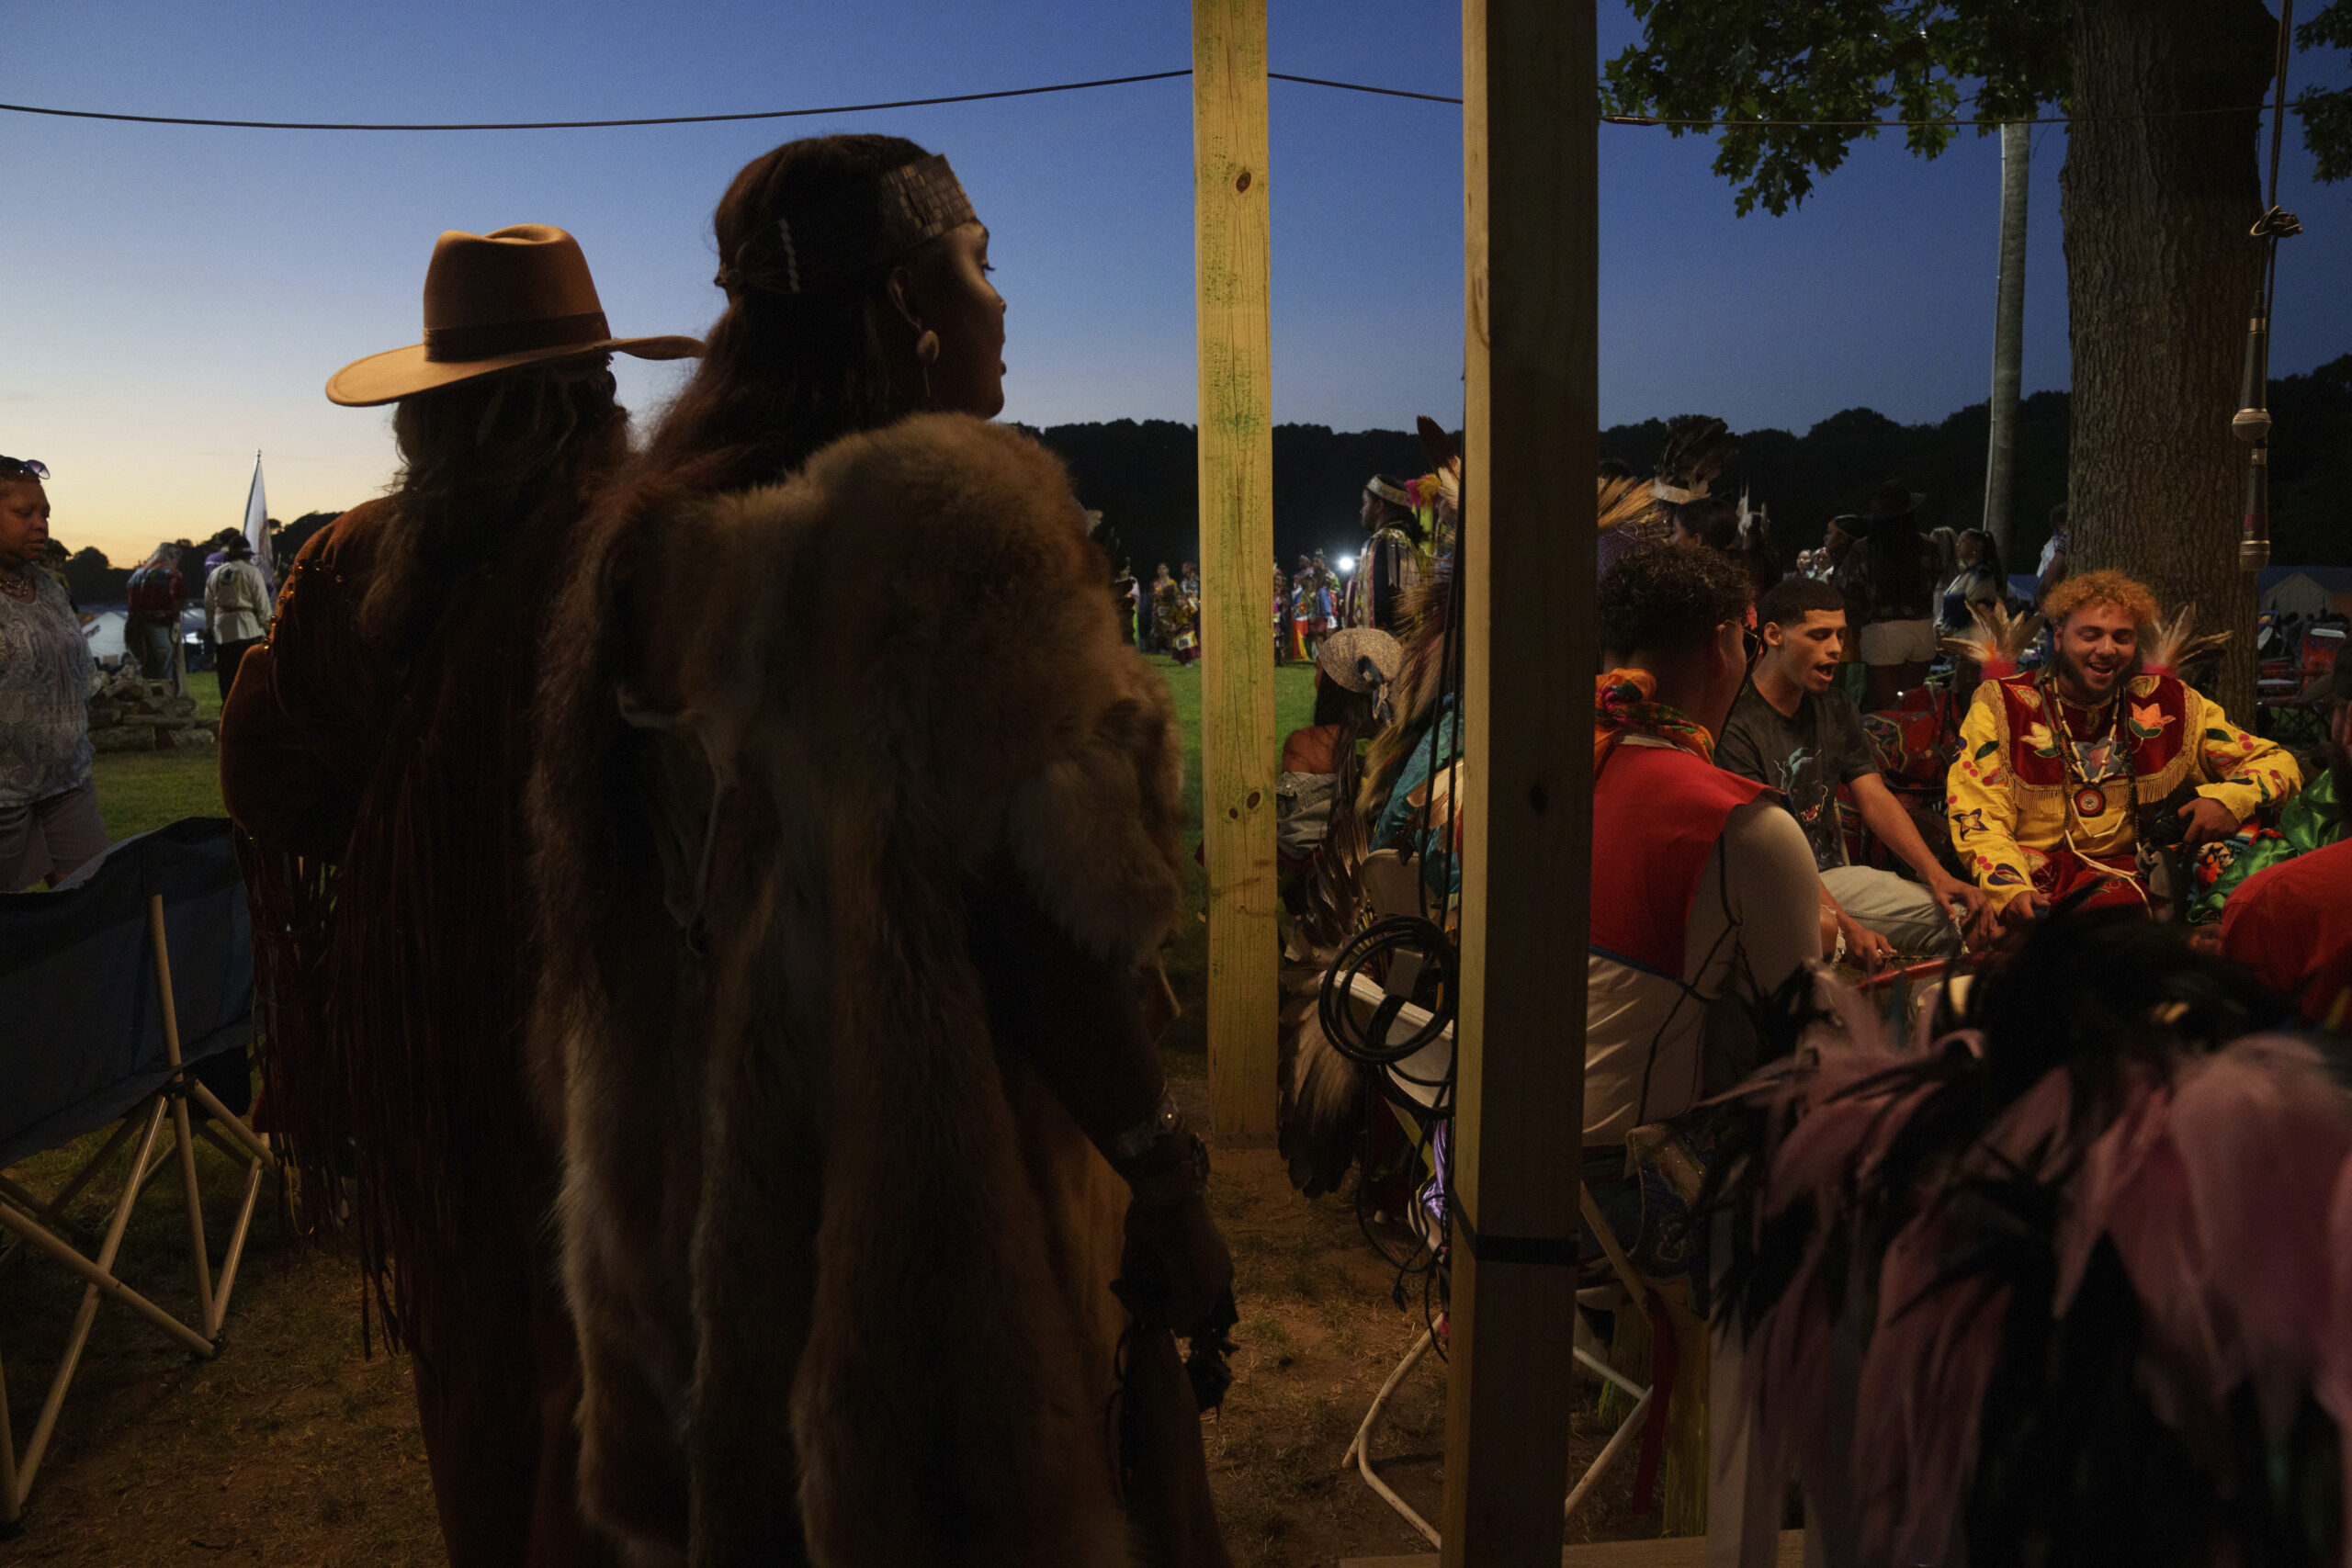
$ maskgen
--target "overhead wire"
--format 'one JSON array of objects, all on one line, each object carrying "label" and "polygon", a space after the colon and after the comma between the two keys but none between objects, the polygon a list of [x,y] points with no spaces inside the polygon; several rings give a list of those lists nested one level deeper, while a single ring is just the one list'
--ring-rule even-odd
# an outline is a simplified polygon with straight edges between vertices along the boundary
[{"label": "overhead wire", "polygon": [[[0,102],[0,111],[43,117],[138,124],[277,130],[393,132],[466,132],[624,128],[721,123],[851,114],[1007,99],[1190,77],[1190,68],[1005,89],[806,107],[705,114],[504,122],[356,122],[288,121],[148,114]],[[1603,123],[1631,127],[1840,129],[1993,126],[2007,122],[1989,118],[1836,119],[1699,118],[1603,113]],[[1271,71],[1268,79],[1340,90],[1455,106],[1463,104],[1461,97]],[[2265,111],[2271,105],[2165,110],[2124,115],[2035,117],[2017,122],[2038,126],[2073,123],[2078,120],[2133,120]]]}]

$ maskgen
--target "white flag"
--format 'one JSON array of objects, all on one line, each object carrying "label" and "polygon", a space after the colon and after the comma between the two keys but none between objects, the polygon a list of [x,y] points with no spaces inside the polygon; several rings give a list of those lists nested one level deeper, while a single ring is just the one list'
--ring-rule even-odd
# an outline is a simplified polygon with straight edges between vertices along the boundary
[{"label": "white flag", "polygon": [[266,581],[274,586],[277,581],[266,522],[266,506],[260,451],[256,451],[256,461],[245,510],[243,532],[252,549],[254,563],[260,570]]}]

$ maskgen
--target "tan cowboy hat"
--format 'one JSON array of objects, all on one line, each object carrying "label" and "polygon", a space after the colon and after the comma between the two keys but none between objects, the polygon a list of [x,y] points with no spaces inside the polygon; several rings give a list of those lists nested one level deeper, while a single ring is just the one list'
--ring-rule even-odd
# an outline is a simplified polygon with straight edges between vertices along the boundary
[{"label": "tan cowboy hat", "polygon": [[612,337],[585,258],[572,235],[550,225],[524,224],[481,235],[453,231],[439,235],[424,287],[424,342],[355,361],[337,372],[325,386],[328,400],[345,406],[374,406],[526,364],[611,350],[656,360],[700,356],[703,344],[686,336]]},{"label": "tan cowboy hat", "polygon": [[1366,677],[1362,667],[1366,660],[1372,664],[1378,682],[1394,682],[1402,668],[1402,647],[1391,634],[1375,628],[1351,627],[1339,631],[1320,641],[1316,660],[1322,672],[1351,692],[1361,693],[1371,691],[1376,682]]}]

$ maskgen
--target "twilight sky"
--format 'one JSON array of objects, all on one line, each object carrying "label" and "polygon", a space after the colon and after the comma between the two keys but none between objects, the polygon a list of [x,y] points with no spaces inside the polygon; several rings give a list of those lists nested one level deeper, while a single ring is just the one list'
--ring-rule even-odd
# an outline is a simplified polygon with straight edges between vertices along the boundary
[{"label": "twilight sky", "polygon": [[[392,466],[387,413],[330,406],[321,386],[345,360],[419,340],[422,271],[439,231],[551,221],[581,238],[617,333],[699,332],[719,310],[708,210],[737,167],[782,139],[838,130],[891,130],[948,153],[992,232],[998,282],[1011,303],[1007,417],[1031,423],[1193,415],[1189,85],[1183,79],[991,103],[720,126],[495,133],[331,133],[135,126],[1,114],[0,450],[50,463],[57,536],[133,560],[161,536],[200,536],[240,520],[254,448],[264,449],[273,515],[349,506],[382,487]],[[1179,68],[1190,63],[1184,0],[810,0],[648,5],[587,0],[411,0],[395,6],[277,0],[6,0],[0,101],[148,113],[283,119],[529,119],[704,113],[928,96]],[[1703,138],[1601,128],[1601,412],[1604,424],[1695,411],[1795,429],[1857,404],[1907,421],[1933,420],[1986,395],[1996,244],[1998,141],[1966,132],[1940,161],[1911,159],[1894,133],[1857,150],[1796,214],[1738,219]],[[1351,429],[1460,418],[1460,110],[1277,82],[1271,89],[1276,418]],[[1459,10],[1441,0],[1271,0],[1272,69],[1458,96]],[[2352,186],[2314,186],[2291,125],[2281,199],[2308,229],[2283,250],[2273,371],[2292,374],[2352,349]],[[2067,361],[2056,181],[2064,131],[2048,127],[2035,140],[2025,387],[2065,386]],[[674,385],[677,368],[620,360],[624,398],[643,415]],[[1603,0],[1602,58],[1635,36],[1629,17]]]}]

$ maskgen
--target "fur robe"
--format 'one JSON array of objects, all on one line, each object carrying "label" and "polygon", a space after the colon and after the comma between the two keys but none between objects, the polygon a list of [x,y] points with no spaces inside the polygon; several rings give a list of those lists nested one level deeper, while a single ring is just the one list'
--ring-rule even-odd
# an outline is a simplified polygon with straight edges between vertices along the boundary
[{"label": "fur robe", "polygon": [[991,1026],[964,929],[971,888],[1007,876],[1090,955],[1126,967],[1146,964],[1172,934],[1180,896],[1181,755],[1166,688],[1119,638],[1081,513],[1056,459],[1019,434],[960,416],[931,415],[829,446],[787,483],[731,496],[658,499],[610,522],[585,558],[551,637],[541,770],[534,790],[548,958],[537,1043],[562,1084],[567,1120],[566,1273],[584,1357],[582,1495],[591,1515],[628,1538],[704,1562],[1114,1564],[1130,1558],[1108,1421],[1123,1312],[1111,1293],[1125,1190]]}]

